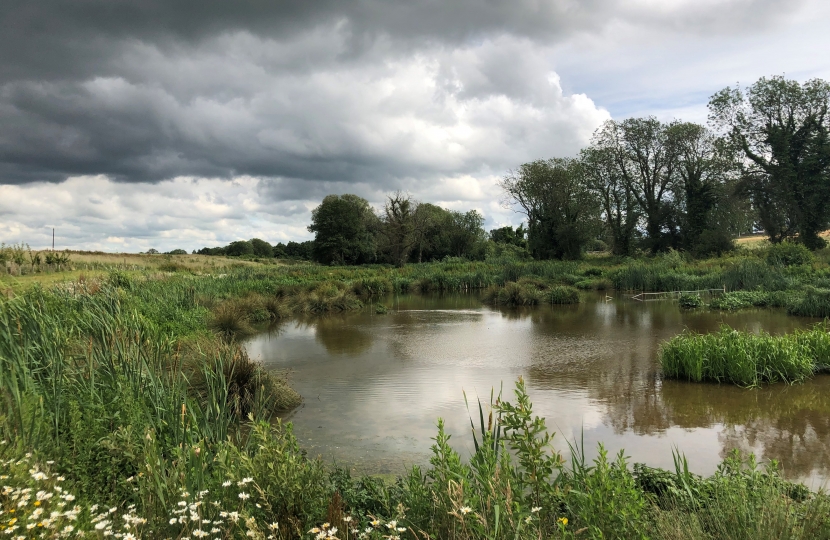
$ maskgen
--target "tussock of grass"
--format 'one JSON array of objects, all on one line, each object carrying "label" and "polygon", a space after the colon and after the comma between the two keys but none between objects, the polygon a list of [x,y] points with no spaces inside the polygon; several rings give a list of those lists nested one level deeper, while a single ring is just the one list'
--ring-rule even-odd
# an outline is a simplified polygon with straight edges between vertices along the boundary
[{"label": "tussock of grass", "polygon": [[723,326],[719,332],[711,334],[697,334],[687,333],[676,337],[663,344],[660,351],[660,360],[664,375],[669,378],[685,379],[695,382],[709,381],[729,383],[749,387],[780,381],[790,383],[800,382],[810,377],[817,371],[830,364],[830,334],[826,325],[818,325],[807,331],[797,331],[789,335],[773,336],[763,332],[756,334],[739,331]]}]

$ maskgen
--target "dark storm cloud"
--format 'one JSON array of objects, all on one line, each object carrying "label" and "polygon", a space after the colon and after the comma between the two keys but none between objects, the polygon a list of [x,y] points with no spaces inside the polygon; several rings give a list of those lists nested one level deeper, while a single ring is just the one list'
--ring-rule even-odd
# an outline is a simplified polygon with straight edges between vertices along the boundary
[{"label": "dark storm cloud", "polygon": [[[158,181],[181,175],[230,177],[241,174],[325,181],[392,183],[402,178],[478,171],[485,155],[472,151],[455,159],[426,160],[416,148],[431,129],[463,124],[457,109],[472,101],[503,97],[544,111],[556,109],[563,98],[548,83],[549,62],[539,50],[576,32],[597,31],[612,23],[668,25],[678,31],[716,31],[728,24],[730,30],[764,23],[794,2],[779,0],[733,0],[717,3],[680,2],[672,7],[657,1],[588,0],[434,1],[429,0],[304,1],[85,1],[10,1],[0,8],[0,182],[60,181],[69,176],[105,174],[117,181]],[[408,101],[405,88],[361,110],[361,94],[381,92],[384,79],[395,85],[424,83],[403,78],[407,63],[422,54],[438,64],[422,73],[434,77],[436,106]],[[540,143],[529,140],[538,128],[529,118],[499,118],[500,126],[491,125],[483,116],[476,119],[479,129],[502,129],[499,138],[540,150]],[[386,118],[408,108],[408,113],[432,123],[420,130],[411,125],[389,134],[398,148],[389,148],[369,134]],[[508,165],[517,153],[510,152],[492,165]],[[562,143],[560,153],[573,152],[575,144]],[[556,118],[562,125],[571,122],[567,113]],[[561,126],[551,132],[573,137]],[[513,36],[493,47],[500,36]]]}]

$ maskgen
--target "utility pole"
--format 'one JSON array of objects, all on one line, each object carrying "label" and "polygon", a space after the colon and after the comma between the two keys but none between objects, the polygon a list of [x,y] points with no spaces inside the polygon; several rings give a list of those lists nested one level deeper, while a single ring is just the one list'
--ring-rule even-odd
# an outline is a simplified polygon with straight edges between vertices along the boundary
[{"label": "utility pole", "polygon": [[52,233],[52,250],[54,253],[55,247],[55,229],[53,226]]}]

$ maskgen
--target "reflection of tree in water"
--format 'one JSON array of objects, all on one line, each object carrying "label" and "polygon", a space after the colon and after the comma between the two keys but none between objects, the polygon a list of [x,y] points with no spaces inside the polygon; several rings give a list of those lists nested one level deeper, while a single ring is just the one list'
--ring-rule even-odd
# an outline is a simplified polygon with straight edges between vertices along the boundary
[{"label": "reflection of tree in water", "polygon": [[356,326],[347,324],[346,315],[336,314],[315,318],[314,323],[316,340],[325,347],[330,354],[358,355],[366,351],[372,346],[373,340],[372,335]]},{"label": "reflection of tree in water", "polygon": [[[571,310],[539,309],[520,316],[531,317],[535,334],[547,336],[531,352],[536,357],[528,375],[529,384],[534,388],[583,391],[606,407],[606,423],[618,434],[630,432],[640,435],[660,433],[672,427],[692,429],[722,425],[721,456],[733,448],[753,450],[765,459],[778,459],[789,474],[803,476],[819,470],[824,475],[830,468],[830,376],[822,376],[801,385],[779,385],[749,390],[728,385],[700,384],[661,380],[656,357],[660,342],[677,333],[677,328],[685,322],[699,329],[716,329],[721,321],[698,314],[682,317],[675,305],[650,305],[618,303],[606,305],[587,304]],[[765,326],[774,330],[777,321],[770,316]],[[745,322],[737,318],[732,323]]]}]

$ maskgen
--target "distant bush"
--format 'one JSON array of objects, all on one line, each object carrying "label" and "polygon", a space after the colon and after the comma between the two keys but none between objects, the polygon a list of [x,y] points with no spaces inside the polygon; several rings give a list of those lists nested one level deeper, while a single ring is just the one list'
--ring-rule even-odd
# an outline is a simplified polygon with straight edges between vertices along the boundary
[{"label": "distant bush", "polygon": [[561,285],[562,286],[556,286],[552,288],[546,293],[545,298],[546,301],[551,304],[578,304],[580,301],[579,291],[573,287]]},{"label": "distant bush", "polygon": [[688,309],[693,309],[701,307],[704,304],[699,294],[693,293],[685,293],[680,295],[679,300],[679,304],[681,308]]},{"label": "distant bush", "polygon": [[784,266],[793,266],[813,263],[814,258],[813,255],[809,249],[804,245],[793,242],[786,241],[770,246],[767,250],[766,260],[770,264]]}]

